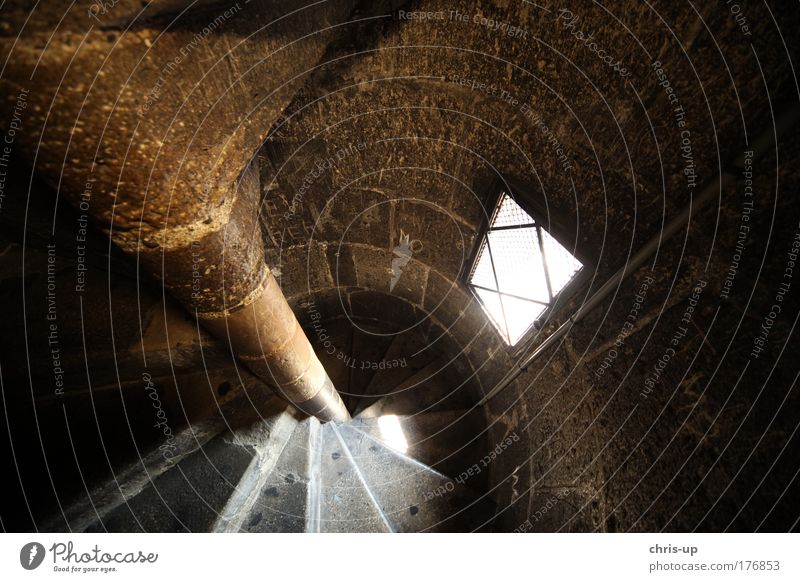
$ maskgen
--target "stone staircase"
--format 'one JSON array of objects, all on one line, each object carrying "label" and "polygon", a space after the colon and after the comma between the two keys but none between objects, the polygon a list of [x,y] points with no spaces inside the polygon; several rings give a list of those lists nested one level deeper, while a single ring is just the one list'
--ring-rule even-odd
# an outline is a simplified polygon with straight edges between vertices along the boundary
[{"label": "stone staircase", "polygon": [[[61,515],[45,524],[46,531],[135,532],[462,532],[488,531],[496,508],[485,493],[489,470],[481,470],[480,460],[486,448],[485,425],[481,412],[471,407],[454,380],[451,363],[433,355],[414,358],[414,365],[369,371],[335,366],[341,359],[326,362],[332,377],[347,389],[341,391],[355,417],[349,422],[324,424],[303,415],[279,398],[245,390],[226,401],[212,420],[190,424],[175,435],[174,448],[168,457],[157,449],[62,510]],[[373,343],[372,355],[394,360],[394,355],[411,353],[407,338]],[[356,336],[350,344],[353,350],[367,343]]]}]

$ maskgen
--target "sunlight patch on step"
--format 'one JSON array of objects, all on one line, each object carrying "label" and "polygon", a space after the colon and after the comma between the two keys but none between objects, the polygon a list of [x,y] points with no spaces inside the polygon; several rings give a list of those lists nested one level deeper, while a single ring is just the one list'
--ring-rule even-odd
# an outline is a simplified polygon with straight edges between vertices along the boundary
[{"label": "sunlight patch on step", "polygon": [[408,444],[401,426],[399,419],[396,415],[385,415],[378,418],[378,424],[381,434],[382,440],[390,447],[402,453],[406,452],[408,448]]}]

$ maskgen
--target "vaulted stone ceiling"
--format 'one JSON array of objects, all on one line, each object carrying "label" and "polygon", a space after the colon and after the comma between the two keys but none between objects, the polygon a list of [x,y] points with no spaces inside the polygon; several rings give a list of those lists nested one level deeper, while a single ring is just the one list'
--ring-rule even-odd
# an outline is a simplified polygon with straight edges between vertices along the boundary
[{"label": "vaulted stone ceiling", "polygon": [[[394,294],[420,309],[419,318],[432,314],[446,329],[461,318],[470,322],[455,334],[462,349],[474,340],[481,316],[467,317],[476,302],[455,284],[462,276],[478,229],[491,209],[493,187],[508,188],[560,228],[564,245],[581,253],[596,270],[598,285],[721,172],[797,91],[783,46],[759,35],[771,25],[766,7],[754,8],[748,35],[728,12],[709,7],[698,13],[675,3],[631,5],[622,11],[596,4],[469,2],[419,2],[386,16],[348,25],[348,34],[332,44],[275,125],[259,155],[264,193],[262,215],[270,247],[270,263],[280,264],[287,296],[298,297],[328,287],[339,298],[342,288],[390,289],[392,250],[403,231],[421,243]],[[720,209],[708,228],[690,230],[699,255],[696,268],[706,260],[727,262],[727,254],[714,252],[714,246],[732,244],[735,230],[721,226],[728,217],[727,192],[719,191]],[[482,348],[473,359],[478,366],[489,354]],[[594,50],[604,50],[615,58],[602,60]],[[751,56],[750,39],[759,58]]]}]

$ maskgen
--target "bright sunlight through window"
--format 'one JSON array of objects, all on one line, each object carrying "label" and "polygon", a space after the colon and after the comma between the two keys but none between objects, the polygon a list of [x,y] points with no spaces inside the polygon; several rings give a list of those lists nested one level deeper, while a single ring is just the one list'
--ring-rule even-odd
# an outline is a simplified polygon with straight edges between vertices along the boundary
[{"label": "bright sunlight through window", "polygon": [[507,194],[502,194],[476,258],[470,278],[470,283],[497,329],[509,345],[515,345],[534,322],[553,301],[554,297],[563,289],[581,268],[582,264],[562,246]]}]

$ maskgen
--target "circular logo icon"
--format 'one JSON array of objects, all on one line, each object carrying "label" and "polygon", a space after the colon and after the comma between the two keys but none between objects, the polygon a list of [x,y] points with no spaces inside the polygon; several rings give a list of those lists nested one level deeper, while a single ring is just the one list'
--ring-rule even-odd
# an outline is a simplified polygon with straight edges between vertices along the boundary
[{"label": "circular logo icon", "polygon": [[23,568],[27,570],[32,570],[41,565],[45,557],[45,549],[42,544],[35,542],[30,542],[23,546],[20,552],[20,562]]}]

